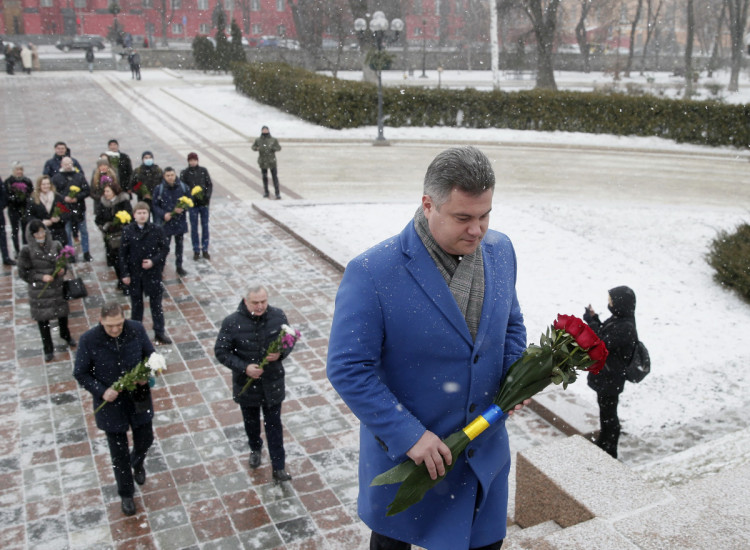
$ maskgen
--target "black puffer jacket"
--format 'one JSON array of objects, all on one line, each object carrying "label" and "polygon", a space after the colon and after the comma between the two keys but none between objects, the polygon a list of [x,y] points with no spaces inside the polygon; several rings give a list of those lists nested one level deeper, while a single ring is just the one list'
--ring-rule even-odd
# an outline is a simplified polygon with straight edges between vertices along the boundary
[{"label": "black puffer jacket", "polygon": [[58,256],[63,246],[59,241],[53,240],[50,231],[46,231],[45,242],[40,246],[36,241],[28,226],[26,236],[28,244],[22,248],[18,258],[18,276],[28,284],[28,291],[31,316],[35,321],[46,321],[68,316],[69,312],[68,304],[63,295],[63,281],[64,271],[55,277],[43,294],[39,296],[46,283],[41,280],[43,276],[53,274]]},{"label": "black puffer jacket", "polygon": [[589,386],[599,394],[606,395],[617,395],[623,391],[625,382],[625,369],[631,360],[638,338],[635,317],[636,298],[633,290],[626,286],[619,286],[608,291],[613,305],[608,307],[613,315],[602,324],[597,314],[592,317],[587,310],[583,318],[604,342],[609,352],[605,366],[598,375],[589,374],[587,381]]},{"label": "black puffer jacket", "polygon": [[283,350],[280,359],[265,366],[263,373],[243,395],[239,395],[248,378],[245,373],[247,365],[260,363],[265,356],[268,346],[278,337],[282,325],[287,323],[287,318],[281,309],[269,306],[264,314],[260,316],[251,315],[243,300],[239,305],[237,311],[224,319],[215,346],[215,355],[219,361],[233,371],[233,394],[235,402],[243,406],[259,407],[263,404],[274,405],[283,402],[285,395],[284,370],[282,361],[292,350]]}]

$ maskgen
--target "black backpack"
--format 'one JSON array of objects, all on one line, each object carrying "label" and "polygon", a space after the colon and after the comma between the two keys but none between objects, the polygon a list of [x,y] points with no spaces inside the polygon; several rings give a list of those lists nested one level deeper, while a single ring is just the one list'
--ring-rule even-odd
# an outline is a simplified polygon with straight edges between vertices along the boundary
[{"label": "black backpack", "polygon": [[636,344],[630,363],[627,366],[625,370],[625,376],[627,381],[634,383],[638,383],[641,381],[650,373],[651,367],[650,355],[645,345],[639,340]]}]

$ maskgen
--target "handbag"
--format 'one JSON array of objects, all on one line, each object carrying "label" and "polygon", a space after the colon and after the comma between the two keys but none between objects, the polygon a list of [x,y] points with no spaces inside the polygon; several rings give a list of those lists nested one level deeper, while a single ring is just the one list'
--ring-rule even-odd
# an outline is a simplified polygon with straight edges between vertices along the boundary
[{"label": "handbag", "polygon": [[110,249],[115,250],[119,249],[121,245],[122,231],[118,233],[108,234],[106,236],[106,242]]},{"label": "handbag", "polygon": [[66,300],[78,299],[88,296],[88,293],[84,283],[81,277],[76,277],[69,280],[65,280],[63,283],[63,295]]},{"label": "handbag", "polygon": [[625,372],[626,380],[633,383],[639,383],[650,373],[651,367],[650,355],[644,344],[639,340],[636,344],[630,363],[626,367]]}]

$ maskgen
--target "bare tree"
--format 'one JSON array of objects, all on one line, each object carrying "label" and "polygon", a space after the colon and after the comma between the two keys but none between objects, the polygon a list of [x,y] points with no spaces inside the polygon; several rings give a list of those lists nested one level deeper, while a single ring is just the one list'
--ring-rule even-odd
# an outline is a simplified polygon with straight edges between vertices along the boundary
[{"label": "bare tree", "polygon": [[293,19],[296,30],[298,39],[302,48],[316,58],[322,47],[322,38],[324,27],[324,15],[323,10],[319,9],[321,2],[318,0],[286,0],[291,10]]},{"label": "bare tree", "polygon": [[590,55],[585,23],[588,16],[594,4],[594,0],[580,0],[581,8],[580,16],[575,29],[576,40],[583,59],[585,73],[590,73]]},{"label": "bare tree", "polygon": [[730,82],[728,88],[729,92],[735,92],[739,89],[738,85],[739,75],[742,66],[745,28],[746,30],[750,0],[727,0],[727,4],[729,15],[728,25],[729,25],[731,40],[731,65]]},{"label": "bare tree", "polygon": [[174,6],[172,0],[157,0],[154,5],[154,8],[159,14],[161,22],[162,45],[166,47],[168,46],[167,34],[168,26],[174,19]]},{"label": "bare tree", "polygon": [[719,16],[716,24],[713,45],[710,59],[707,68],[709,77],[713,77],[713,71],[718,67],[720,51],[722,29],[724,25],[727,4],[725,0],[720,0],[721,6]]},{"label": "bare tree", "polygon": [[537,71],[536,88],[557,89],[554,77],[552,58],[552,52],[556,30],[558,11],[560,0],[520,0],[532,24],[537,44]]},{"label": "bare tree", "polygon": [[687,26],[685,57],[685,78],[686,84],[684,97],[687,99],[691,98],[693,93],[693,77],[692,58],[695,29],[694,9],[693,4],[694,0],[687,0],[686,10]]},{"label": "bare tree", "polygon": [[242,27],[245,35],[249,35],[251,27],[251,0],[237,0],[241,11],[242,19]]},{"label": "bare tree", "polygon": [[[647,0],[646,27],[646,33],[641,58],[641,67],[640,74],[643,75],[645,70],[646,57],[649,44],[656,31],[660,13],[663,5],[663,0],[652,0]],[[654,6],[655,1],[657,2],[655,9]]]},{"label": "bare tree", "polygon": [[634,17],[631,23],[628,57],[625,70],[625,76],[630,78],[630,75],[634,53],[636,30],[640,21],[643,4],[643,0],[638,0]]}]

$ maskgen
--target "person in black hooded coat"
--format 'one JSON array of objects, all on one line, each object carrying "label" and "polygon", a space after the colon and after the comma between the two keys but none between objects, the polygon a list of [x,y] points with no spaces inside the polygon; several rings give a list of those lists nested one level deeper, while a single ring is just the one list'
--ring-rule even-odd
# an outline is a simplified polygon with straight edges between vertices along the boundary
[{"label": "person in black hooded coat", "polygon": [[620,286],[609,290],[609,310],[613,315],[602,323],[590,304],[585,310],[584,319],[595,332],[604,342],[609,352],[605,366],[598,375],[588,374],[587,385],[596,391],[600,414],[600,433],[594,444],[617,459],[617,449],[621,428],[617,412],[620,394],[623,390],[626,379],[625,371],[632,358],[638,339],[635,317],[636,296],[633,290],[626,286]]}]

